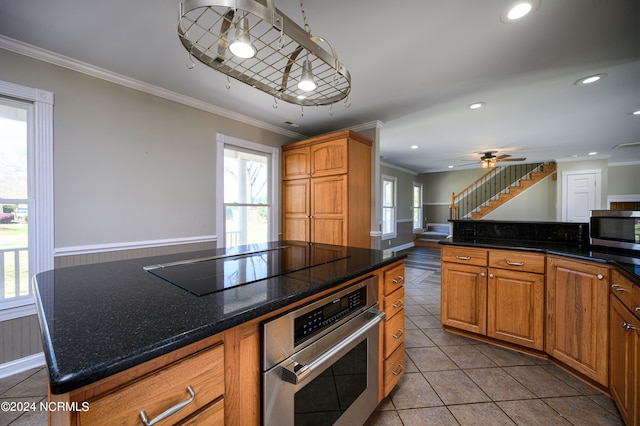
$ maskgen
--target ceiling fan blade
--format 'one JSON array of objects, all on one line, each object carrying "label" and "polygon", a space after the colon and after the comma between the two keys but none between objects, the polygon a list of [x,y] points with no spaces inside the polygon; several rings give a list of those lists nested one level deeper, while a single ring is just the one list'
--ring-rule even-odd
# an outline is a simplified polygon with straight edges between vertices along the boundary
[{"label": "ceiling fan blade", "polygon": [[498,160],[500,160],[504,158],[511,157],[511,155],[507,154],[503,154],[498,156],[495,158]]},{"label": "ceiling fan blade", "polygon": [[527,159],[525,158],[510,158],[506,159],[506,158],[501,159],[499,158],[495,161],[501,162],[518,161],[524,161]]}]

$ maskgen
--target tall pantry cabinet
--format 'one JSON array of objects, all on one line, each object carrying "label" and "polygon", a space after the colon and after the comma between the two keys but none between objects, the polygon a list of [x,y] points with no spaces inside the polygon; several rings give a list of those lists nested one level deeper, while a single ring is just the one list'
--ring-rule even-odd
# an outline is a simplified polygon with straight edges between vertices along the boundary
[{"label": "tall pantry cabinet", "polygon": [[292,240],[370,248],[371,198],[371,140],[355,132],[347,130],[316,137],[282,146],[282,240]]}]

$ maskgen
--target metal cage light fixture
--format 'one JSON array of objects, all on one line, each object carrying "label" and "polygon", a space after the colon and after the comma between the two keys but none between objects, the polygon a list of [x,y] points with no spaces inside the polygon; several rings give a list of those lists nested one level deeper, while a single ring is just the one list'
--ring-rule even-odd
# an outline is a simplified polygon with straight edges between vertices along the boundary
[{"label": "metal cage light fixture", "polygon": [[[180,17],[178,25],[179,39],[191,56],[209,67],[271,95],[276,99],[303,106],[331,105],[348,97],[351,89],[351,75],[338,59],[334,49],[325,39],[311,35],[304,10],[301,5],[305,28],[299,26],[275,7],[274,0],[183,0],[180,4]],[[322,48],[318,42],[324,42],[329,46],[331,53]]]}]

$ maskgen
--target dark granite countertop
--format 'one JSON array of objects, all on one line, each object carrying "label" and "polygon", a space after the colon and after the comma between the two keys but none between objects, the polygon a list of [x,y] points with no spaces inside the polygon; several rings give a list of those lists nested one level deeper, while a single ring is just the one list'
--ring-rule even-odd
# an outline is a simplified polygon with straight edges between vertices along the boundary
[{"label": "dark granite countertop", "polygon": [[338,251],[337,259],[320,264],[311,260],[313,266],[198,297],[144,270],[148,265],[227,254],[225,249],[177,254],[56,269],[37,274],[33,281],[46,361],[48,366],[51,392],[55,394],[65,393],[261,316],[401,259],[407,256],[375,250],[294,242],[280,242],[262,245],[270,249],[276,246],[291,245],[317,259],[322,259],[322,251]]},{"label": "dark granite countertop", "polygon": [[559,242],[535,241],[492,238],[458,237],[451,237],[441,241],[439,244],[481,247],[486,248],[531,251],[536,251],[575,258],[583,260],[593,261],[612,264],[627,272],[628,276],[636,281],[636,284],[640,285],[640,253],[636,253],[627,251],[610,249],[603,247],[591,246],[587,244],[570,244]]}]

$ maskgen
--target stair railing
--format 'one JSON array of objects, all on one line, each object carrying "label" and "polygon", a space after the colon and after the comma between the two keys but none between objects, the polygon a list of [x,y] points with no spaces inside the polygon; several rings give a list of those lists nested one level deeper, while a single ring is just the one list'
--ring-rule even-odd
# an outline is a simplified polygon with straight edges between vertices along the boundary
[{"label": "stair railing", "polygon": [[532,163],[530,164],[523,164],[504,166],[493,168],[473,182],[457,194],[453,191],[450,206],[450,215],[451,219],[459,219],[470,216],[471,212],[478,210],[483,205],[487,205],[490,200],[497,198],[500,193],[507,192],[510,186],[519,186],[519,181],[528,176],[532,172],[541,169],[544,163]]}]

